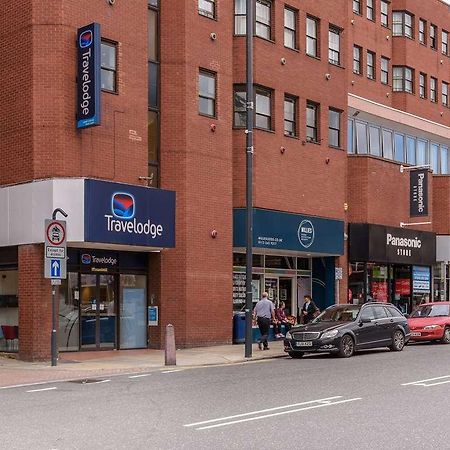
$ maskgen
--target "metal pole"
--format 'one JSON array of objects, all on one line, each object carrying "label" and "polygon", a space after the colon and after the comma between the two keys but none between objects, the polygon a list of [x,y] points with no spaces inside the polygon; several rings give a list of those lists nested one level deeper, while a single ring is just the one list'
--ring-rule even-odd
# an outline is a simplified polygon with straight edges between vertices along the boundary
[{"label": "metal pole", "polygon": [[52,322],[51,345],[51,366],[56,366],[57,364],[57,352],[56,331],[56,319],[57,313],[56,296],[56,292],[57,286],[52,286]]},{"label": "metal pole", "polygon": [[252,311],[253,307],[252,290],[252,271],[253,255],[252,251],[253,239],[253,145],[254,101],[253,84],[253,38],[254,16],[254,0],[246,0],[246,109],[247,128],[246,131],[246,302],[245,306],[246,322],[245,349],[245,357],[248,358],[252,357]]}]

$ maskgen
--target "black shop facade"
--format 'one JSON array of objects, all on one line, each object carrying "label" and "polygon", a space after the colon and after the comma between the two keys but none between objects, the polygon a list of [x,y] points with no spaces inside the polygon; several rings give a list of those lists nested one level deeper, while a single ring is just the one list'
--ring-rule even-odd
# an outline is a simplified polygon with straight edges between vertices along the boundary
[{"label": "black shop facade", "polygon": [[432,267],[436,260],[436,237],[435,233],[364,223],[350,223],[349,228],[348,239],[349,261],[349,282],[348,299],[350,303],[358,304],[370,301],[390,302],[397,306],[403,313],[409,314],[415,306],[421,303],[432,300]]}]

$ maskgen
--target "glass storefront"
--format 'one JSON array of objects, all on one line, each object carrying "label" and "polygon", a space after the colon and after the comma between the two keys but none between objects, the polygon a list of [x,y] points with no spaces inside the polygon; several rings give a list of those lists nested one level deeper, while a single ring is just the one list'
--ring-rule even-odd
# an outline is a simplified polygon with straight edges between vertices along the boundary
[{"label": "glass storefront", "polygon": [[18,270],[2,270],[0,273],[0,351],[17,352],[19,347],[18,307]]}]

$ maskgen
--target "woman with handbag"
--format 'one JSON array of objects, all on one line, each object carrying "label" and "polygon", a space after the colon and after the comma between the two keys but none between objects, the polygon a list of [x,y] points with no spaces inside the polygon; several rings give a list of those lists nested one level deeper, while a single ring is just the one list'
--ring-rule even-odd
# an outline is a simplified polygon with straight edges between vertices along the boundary
[{"label": "woman with handbag", "polygon": [[320,312],[319,308],[316,306],[312,299],[310,295],[305,295],[304,298],[304,303],[301,310],[302,314],[301,314],[303,321],[304,325],[312,321]]}]

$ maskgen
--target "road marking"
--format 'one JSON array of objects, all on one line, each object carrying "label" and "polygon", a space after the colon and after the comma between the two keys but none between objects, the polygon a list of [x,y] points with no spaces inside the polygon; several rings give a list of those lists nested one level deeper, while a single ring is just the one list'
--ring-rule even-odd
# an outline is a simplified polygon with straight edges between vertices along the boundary
[{"label": "road marking", "polygon": [[181,371],[184,369],[173,369],[175,370],[169,370],[163,371],[160,373],[172,373]]},{"label": "road marking", "polygon": [[[400,384],[403,386],[413,385],[418,386],[422,386],[426,387],[433,386],[441,384],[450,383],[450,374],[445,376],[438,377],[422,380],[406,383]],[[434,383],[427,383],[431,381],[435,381],[438,380],[446,380]]]},{"label": "road marking", "polygon": [[89,385],[105,383],[112,381],[110,379],[106,379],[106,380],[95,381],[87,383],[81,383],[84,385]]},{"label": "road marking", "polygon": [[26,391],[28,393],[39,392],[46,391],[55,390],[58,388],[56,387],[48,387],[50,388],[46,388],[30,390]]},{"label": "road marking", "polygon": [[140,375],[135,375],[127,377],[130,379],[133,379],[138,378],[150,376],[152,374],[138,374]]},{"label": "road marking", "polygon": [[[201,427],[196,428],[196,430],[201,430],[225,426],[244,422],[264,419],[266,418],[289,414],[306,410],[318,408],[360,400],[361,398],[346,399],[342,400],[336,400],[342,398],[342,396],[336,396],[327,398],[277,407],[256,411],[230,416],[199,422],[183,425],[186,427],[195,427],[199,425],[206,425]],[[238,420],[228,420],[231,419],[253,415],[295,407],[297,406],[305,406],[301,408],[291,409],[286,411],[276,412],[269,414],[259,415],[255,417],[249,417]],[[211,425],[207,425],[214,422],[223,422]]]}]

